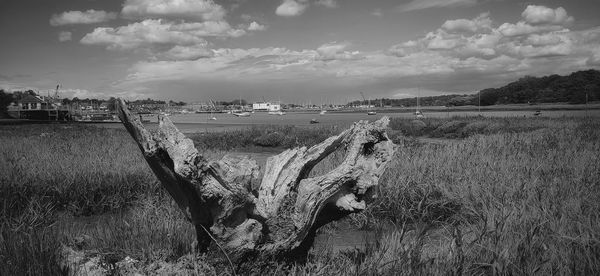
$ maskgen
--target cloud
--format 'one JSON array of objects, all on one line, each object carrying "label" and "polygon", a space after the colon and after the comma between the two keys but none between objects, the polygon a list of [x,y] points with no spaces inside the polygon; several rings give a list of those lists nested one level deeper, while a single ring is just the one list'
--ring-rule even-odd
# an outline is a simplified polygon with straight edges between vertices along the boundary
[{"label": "cloud", "polygon": [[[473,19],[462,19],[448,20],[438,29],[428,33],[422,38],[393,46],[388,49],[387,53],[398,57],[402,57],[421,52],[435,51],[444,56],[457,58],[464,60],[471,58],[476,58],[489,60],[498,57],[505,56],[518,59],[563,56],[571,55],[576,49],[572,32],[561,25],[553,24],[569,22],[566,12],[556,12],[562,9],[552,9],[541,6],[536,6],[535,11],[551,11],[559,16],[550,17],[546,15],[537,17],[536,24],[525,21],[520,21],[516,23],[504,23],[499,26],[495,27],[487,12]],[[548,12],[532,12],[532,6],[528,6],[522,14],[524,19],[533,15],[545,14]]]},{"label": "cloud", "polygon": [[240,29],[233,29],[226,21],[212,21],[188,23],[178,23],[168,22],[161,19],[146,19],[146,20],[128,25],[115,28],[106,27],[93,29],[94,31],[85,35],[80,42],[89,45],[105,45],[109,49],[132,49],[140,47],[150,47],[160,45],[178,45],[187,46],[195,44],[202,44],[206,42],[205,37],[238,37],[244,35],[246,32]]},{"label": "cloud", "polygon": [[201,58],[206,58],[214,56],[213,52],[208,48],[208,43],[197,44],[199,45],[186,46],[181,46],[177,45],[172,48],[164,53],[162,55],[169,59],[174,60],[195,60]]},{"label": "cloud", "polygon": [[586,65],[591,66],[599,66],[600,68],[600,50],[596,50],[595,52],[591,54],[591,55],[586,61]]},{"label": "cloud", "polygon": [[525,75],[565,74],[586,67],[600,67],[600,27],[576,31],[552,23],[511,22],[493,22],[488,13],[469,19],[448,20],[436,29],[419,38],[394,45],[385,50],[353,51],[350,42],[329,42],[313,49],[296,50],[274,47],[243,49],[208,49],[207,43],[196,43],[171,47],[165,60],[151,60],[135,64],[127,77],[115,86],[123,91],[145,86],[149,91],[160,91],[175,85],[187,86],[192,90],[201,85],[205,94],[214,97],[237,97],[241,93],[254,93],[255,97],[282,94],[320,97],[319,93],[336,93],[340,95],[366,90],[382,96],[400,96],[414,92],[416,86],[433,94],[453,92],[468,92],[504,84]]},{"label": "cloud", "polygon": [[320,59],[325,60],[342,60],[357,59],[361,58],[358,51],[349,52],[344,50],[351,44],[345,42],[341,43],[333,42],[331,43],[324,44],[317,48],[316,51],[319,55]]},{"label": "cloud", "polygon": [[50,20],[50,25],[55,26],[59,26],[73,24],[92,24],[106,22],[117,18],[117,13],[114,12],[98,11],[91,9],[84,12],[78,11],[72,11],[64,12],[60,14],[53,14]]},{"label": "cloud", "polygon": [[515,24],[509,23],[505,23],[501,25],[497,30],[505,36],[510,37],[528,35],[538,33],[542,33],[552,31],[556,31],[565,29],[561,26],[555,25],[531,25],[522,21],[520,21]]},{"label": "cloud", "polygon": [[289,17],[298,16],[302,14],[307,9],[308,5],[308,3],[304,0],[284,0],[281,5],[278,6],[275,13],[280,16]]},{"label": "cloud", "polygon": [[336,8],[338,5],[336,0],[317,0],[315,3],[315,4],[330,8]]},{"label": "cloud", "polygon": [[127,18],[154,18],[175,17],[194,18],[209,21],[218,21],[223,19],[226,13],[222,6],[217,4],[212,0],[126,0],[121,11],[122,15]]},{"label": "cloud", "polygon": [[471,6],[477,4],[478,0],[412,0],[411,2],[398,6],[397,9],[401,12],[413,11],[431,8],[456,7],[457,6]]},{"label": "cloud", "polygon": [[567,15],[567,13],[565,9],[561,7],[554,9],[549,8],[544,6],[528,5],[524,11],[523,10],[522,16],[527,23],[536,24],[547,24],[562,25],[570,23],[574,20],[573,17]]},{"label": "cloud", "polygon": [[60,31],[58,35],[58,40],[61,42],[71,41],[72,39],[72,33],[68,31]]},{"label": "cloud", "polygon": [[264,25],[262,25],[254,21],[246,28],[250,31],[261,31],[266,29],[266,26]]},{"label": "cloud", "polygon": [[402,57],[421,51],[425,48],[423,45],[423,40],[411,40],[406,42],[392,46],[386,51],[388,55],[393,55],[398,57]]},{"label": "cloud", "polygon": [[527,37],[525,41],[526,44],[534,46],[541,46],[556,45],[566,41],[570,38],[567,37],[567,32],[553,32],[551,33],[537,34],[533,34]]},{"label": "cloud", "polygon": [[453,33],[474,33],[487,31],[491,30],[492,21],[489,17],[489,13],[483,13],[477,17],[472,20],[466,19],[447,20],[441,27],[448,32]]}]

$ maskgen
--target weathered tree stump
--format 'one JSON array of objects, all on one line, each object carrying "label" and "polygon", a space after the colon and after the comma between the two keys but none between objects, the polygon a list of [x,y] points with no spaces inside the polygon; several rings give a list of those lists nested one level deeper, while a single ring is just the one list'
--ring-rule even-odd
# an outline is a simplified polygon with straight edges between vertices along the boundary
[{"label": "weathered tree stump", "polygon": [[[159,116],[159,129],[152,133],[145,129],[137,116],[132,116],[123,100],[118,99],[119,117],[140,148],[150,167],[181,209],[196,228],[199,250],[206,251],[211,241],[211,236],[224,248],[233,253],[256,252],[281,256],[296,256],[305,254],[313,243],[315,231],[321,226],[355,212],[366,209],[366,201],[370,200],[386,165],[393,156],[394,146],[385,132],[389,120],[386,116],[373,123],[362,121],[356,123],[350,128],[310,148],[303,147],[287,150],[267,160],[264,176],[259,180],[259,167],[255,161],[247,158],[225,157],[217,161],[209,161],[199,154],[192,141],[179,132],[167,116]],[[308,178],[310,171],[327,156],[338,149],[345,150],[345,158],[340,165],[325,175]]]}]

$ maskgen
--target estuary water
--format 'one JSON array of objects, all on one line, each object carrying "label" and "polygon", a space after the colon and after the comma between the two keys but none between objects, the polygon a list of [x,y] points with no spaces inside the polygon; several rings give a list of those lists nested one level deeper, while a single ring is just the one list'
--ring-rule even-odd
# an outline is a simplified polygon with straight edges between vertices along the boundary
[{"label": "estuary water", "polygon": [[[374,121],[384,116],[402,118],[416,118],[412,112],[379,112],[375,115],[367,115],[366,112],[329,112],[321,116],[318,111],[313,112],[289,112],[285,115],[270,115],[264,112],[257,112],[248,117],[237,117],[233,115],[224,113],[204,114],[175,114],[168,116],[180,130],[185,133],[194,133],[209,132],[233,130],[255,125],[289,125],[309,127],[328,126],[336,125],[340,127],[346,127],[357,121],[364,120]],[[534,111],[529,110],[511,111],[457,111],[447,112],[441,111],[424,113],[426,118],[441,118],[475,116],[494,117],[560,117],[565,116],[582,117],[589,116],[600,117],[600,109],[594,109],[592,110],[543,110],[540,115],[534,116]],[[147,125],[152,128],[157,122],[157,115],[145,115],[144,118],[151,121]],[[313,125],[310,120],[315,120],[319,122]],[[111,127],[121,127],[121,124],[116,124]],[[110,128],[112,124],[103,125]],[[213,116],[216,120],[210,120]]]}]

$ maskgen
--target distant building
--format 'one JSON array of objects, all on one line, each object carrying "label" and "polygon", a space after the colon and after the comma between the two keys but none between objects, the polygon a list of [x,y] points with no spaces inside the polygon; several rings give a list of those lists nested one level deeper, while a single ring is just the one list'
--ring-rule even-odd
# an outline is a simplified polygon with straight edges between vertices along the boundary
[{"label": "distant building", "polygon": [[8,112],[11,117],[18,119],[43,120],[70,120],[70,116],[69,111],[62,107],[59,102],[54,99],[46,97],[46,98],[39,96],[27,95],[27,96],[19,100],[16,106],[12,105]]},{"label": "distant building", "polygon": [[29,95],[18,101],[18,103],[19,109],[24,110],[38,110],[55,109],[55,107],[49,102],[45,100],[40,96],[35,96]]},{"label": "distant building", "polygon": [[255,102],[257,103],[253,103],[252,107],[253,111],[269,111],[267,112],[276,111],[280,111],[281,109],[281,104],[276,104],[268,102]]}]

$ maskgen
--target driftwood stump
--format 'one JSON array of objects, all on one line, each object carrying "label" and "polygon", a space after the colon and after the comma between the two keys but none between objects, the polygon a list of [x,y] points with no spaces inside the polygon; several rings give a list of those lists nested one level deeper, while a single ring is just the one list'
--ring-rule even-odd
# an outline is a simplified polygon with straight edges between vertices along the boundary
[{"label": "driftwood stump", "polygon": [[[303,256],[313,243],[315,231],[325,224],[366,208],[366,202],[372,198],[380,176],[393,155],[394,146],[385,131],[389,120],[386,116],[373,123],[362,121],[356,123],[350,128],[310,148],[303,147],[287,150],[268,159],[262,180],[258,179],[259,167],[254,160],[239,157],[235,158],[227,156],[217,161],[209,161],[199,154],[192,141],[179,132],[167,116],[159,116],[159,129],[152,133],[145,129],[138,117],[131,114],[123,100],[118,99],[119,117],[140,148],[150,167],[181,209],[196,228],[199,250],[206,251],[211,241],[211,236],[223,247],[233,253],[255,252],[288,257]],[[338,149],[345,150],[345,158],[340,165],[325,175],[308,178],[310,171],[327,156]]]}]

